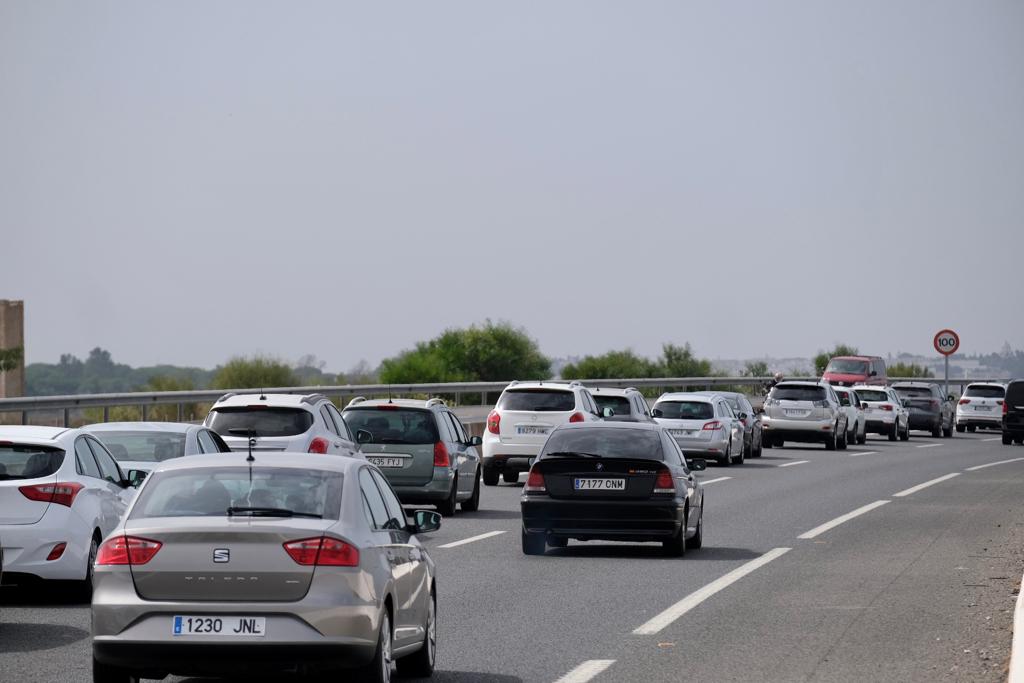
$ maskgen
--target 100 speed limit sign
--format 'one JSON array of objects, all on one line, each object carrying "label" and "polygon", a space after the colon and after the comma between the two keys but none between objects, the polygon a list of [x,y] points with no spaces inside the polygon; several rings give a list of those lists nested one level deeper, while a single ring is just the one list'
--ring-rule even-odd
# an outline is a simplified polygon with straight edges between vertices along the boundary
[{"label": "100 speed limit sign", "polygon": [[953,354],[958,350],[960,343],[960,339],[956,332],[946,329],[936,333],[934,340],[934,347],[939,353],[947,356]]}]

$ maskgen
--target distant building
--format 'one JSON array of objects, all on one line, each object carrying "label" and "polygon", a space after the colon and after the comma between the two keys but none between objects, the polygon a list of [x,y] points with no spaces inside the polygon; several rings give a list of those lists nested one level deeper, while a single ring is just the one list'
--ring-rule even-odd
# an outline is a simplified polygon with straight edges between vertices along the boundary
[{"label": "distant building", "polygon": [[24,340],[24,301],[0,300],[0,363],[4,363],[0,370],[0,398],[24,396],[25,383]]}]

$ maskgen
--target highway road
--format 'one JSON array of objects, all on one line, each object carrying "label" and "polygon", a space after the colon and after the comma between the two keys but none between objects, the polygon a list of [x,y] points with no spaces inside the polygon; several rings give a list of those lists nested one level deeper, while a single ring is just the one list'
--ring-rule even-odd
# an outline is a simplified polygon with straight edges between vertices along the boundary
[{"label": "highway road", "polygon": [[[1003,681],[1010,646],[1012,610],[1024,563],[1024,448],[1002,446],[994,432],[937,439],[915,435],[905,444],[870,436],[866,445],[829,453],[819,446],[764,450],[764,457],[730,468],[711,467],[699,475],[706,485],[705,548],[680,558],[663,558],[659,546],[577,542],[541,557],[525,557],[520,551],[519,485],[484,488],[481,511],[445,520],[442,530],[425,538],[439,569],[439,682],[715,681]],[[0,679],[7,681],[88,681],[90,664],[88,605],[68,604],[62,596],[5,587],[0,594]]]}]

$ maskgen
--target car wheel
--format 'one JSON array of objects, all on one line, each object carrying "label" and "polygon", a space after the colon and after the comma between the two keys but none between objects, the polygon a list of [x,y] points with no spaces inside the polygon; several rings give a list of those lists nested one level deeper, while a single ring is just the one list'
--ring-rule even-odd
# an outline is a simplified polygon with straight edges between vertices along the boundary
[{"label": "car wheel", "polygon": [[518,483],[519,479],[519,471],[514,471],[507,470],[502,474],[503,482],[510,484],[514,484]]},{"label": "car wheel", "polygon": [[487,486],[495,486],[499,484],[500,477],[500,473],[496,468],[485,466],[483,468],[483,477],[482,475],[483,483]]},{"label": "car wheel", "polygon": [[757,449],[753,450],[751,456],[754,458],[758,458],[762,457],[764,444],[763,441],[763,434],[759,439]]},{"label": "car wheel", "polygon": [[662,542],[663,552],[666,556],[675,557],[680,557],[686,554],[686,522],[684,521],[677,534],[670,539]]},{"label": "car wheel", "polygon": [[773,439],[769,434],[768,436],[762,435],[762,440],[761,444],[762,448],[766,448],[769,449],[773,448]]},{"label": "car wheel", "polygon": [[87,560],[86,575],[85,579],[81,582],[79,592],[84,601],[90,601],[93,591],[94,566],[100,544],[96,534],[94,534],[91,540]]},{"label": "car wheel", "polygon": [[866,429],[862,432],[861,432],[857,438],[857,444],[862,445],[866,443],[867,437]]},{"label": "car wheel", "polygon": [[969,425],[968,427],[967,425],[967,432],[971,433],[975,433],[977,428],[977,427],[973,425]]},{"label": "car wheel", "polygon": [[465,512],[474,512],[479,509],[480,491],[480,480],[479,471],[477,471],[474,480],[474,487],[470,498],[461,503],[461,509]]},{"label": "car wheel", "polygon": [[413,678],[428,678],[432,676],[434,670],[436,658],[436,597],[432,590],[425,625],[425,634],[423,646],[413,654],[397,660],[396,667],[399,674],[404,677]]},{"label": "car wheel", "polygon": [[941,420],[935,424],[931,432],[931,436],[934,438],[940,438],[942,435],[942,429]]},{"label": "car wheel", "polygon": [[846,450],[848,443],[848,435],[845,429],[839,437],[837,434],[837,448],[840,450]]},{"label": "car wheel", "polygon": [[1002,435],[1002,445],[1011,445],[1013,441],[1012,435],[1004,432]]},{"label": "car wheel", "polygon": [[955,427],[955,431],[959,433],[964,433],[966,430],[965,426],[957,424]]},{"label": "car wheel", "polygon": [[103,663],[93,657],[93,675],[92,677],[93,683],[138,683],[141,681],[140,677],[134,674],[129,670]]},{"label": "car wheel", "polygon": [[896,441],[898,438],[898,420],[892,424],[887,435],[889,441]]},{"label": "car wheel", "polygon": [[544,534],[540,533],[528,533],[524,527],[521,532],[522,546],[523,554],[536,556],[544,554],[546,549],[546,539]]},{"label": "car wheel", "polygon": [[697,528],[694,536],[687,540],[686,545],[688,550],[702,548],[703,543],[702,539],[703,525],[703,507],[701,510],[700,518],[698,519]]},{"label": "car wheel", "polygon": [[825,443],[824,441],[826,450],[831,451],[836,450],[838,438],[836,432],[838,429],[838,425],[837,423],[826,438]]},{"label": "car wheel", "polygon": [[951,438],[953,433],[953,427],[951,423],[950,426],[942,428],[942,436],[945,438]]},{"label": "car wheel", "polygon": [[908,441],[910,438],[910,433],[909,422],[904,428],[904,429],[900,435],[900,441]]},{"label": "car wheel", "polygon": [[[744,450],[741,448],[739,455],[731,457],[731,462],[735,464],[742,465],[745,460]],[[729,452],[731,454],[731,443],[730,441]]]},{"label": "car wheel", "polygon": [[721,455],[716,458],[716,461],[719,466],[725,467],[729,467],[732,463],[732,459],[730,455],[731,451],[731,443],[727,448],[727,449],[724,455]]},{"label": "car wheel", "polygon": [[450,517],[455,515],[457,503],[458,481],[457,475],[453,480],[451,490],[447,498],[437,505],[438,512],[444,517]]},{"label": "car wheel", "polygon": [[1024,438],[1014,438],[1014,443],[1018,445],[1024,445]]},{"label": "car wheel", "polygon": [[372,659],[364,668],[360,679],[369,683],[390,683],[394,664],[392,650],[392,634],[389,615],[386,608],[382,616],[377,646]]}]

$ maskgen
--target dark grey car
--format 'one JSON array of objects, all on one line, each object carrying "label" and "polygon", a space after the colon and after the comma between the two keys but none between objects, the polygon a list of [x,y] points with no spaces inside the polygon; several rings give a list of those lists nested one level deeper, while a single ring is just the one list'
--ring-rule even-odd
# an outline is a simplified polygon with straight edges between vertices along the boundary
[{"label": "dark grey car", "polygon": [[895,382],[892,386],[909,410],[909,429],[929,431],[933,437],[951,437],[954,429],[955,410],[952,396],[943,396],[940,387],[936,384],[924,382]]}]

